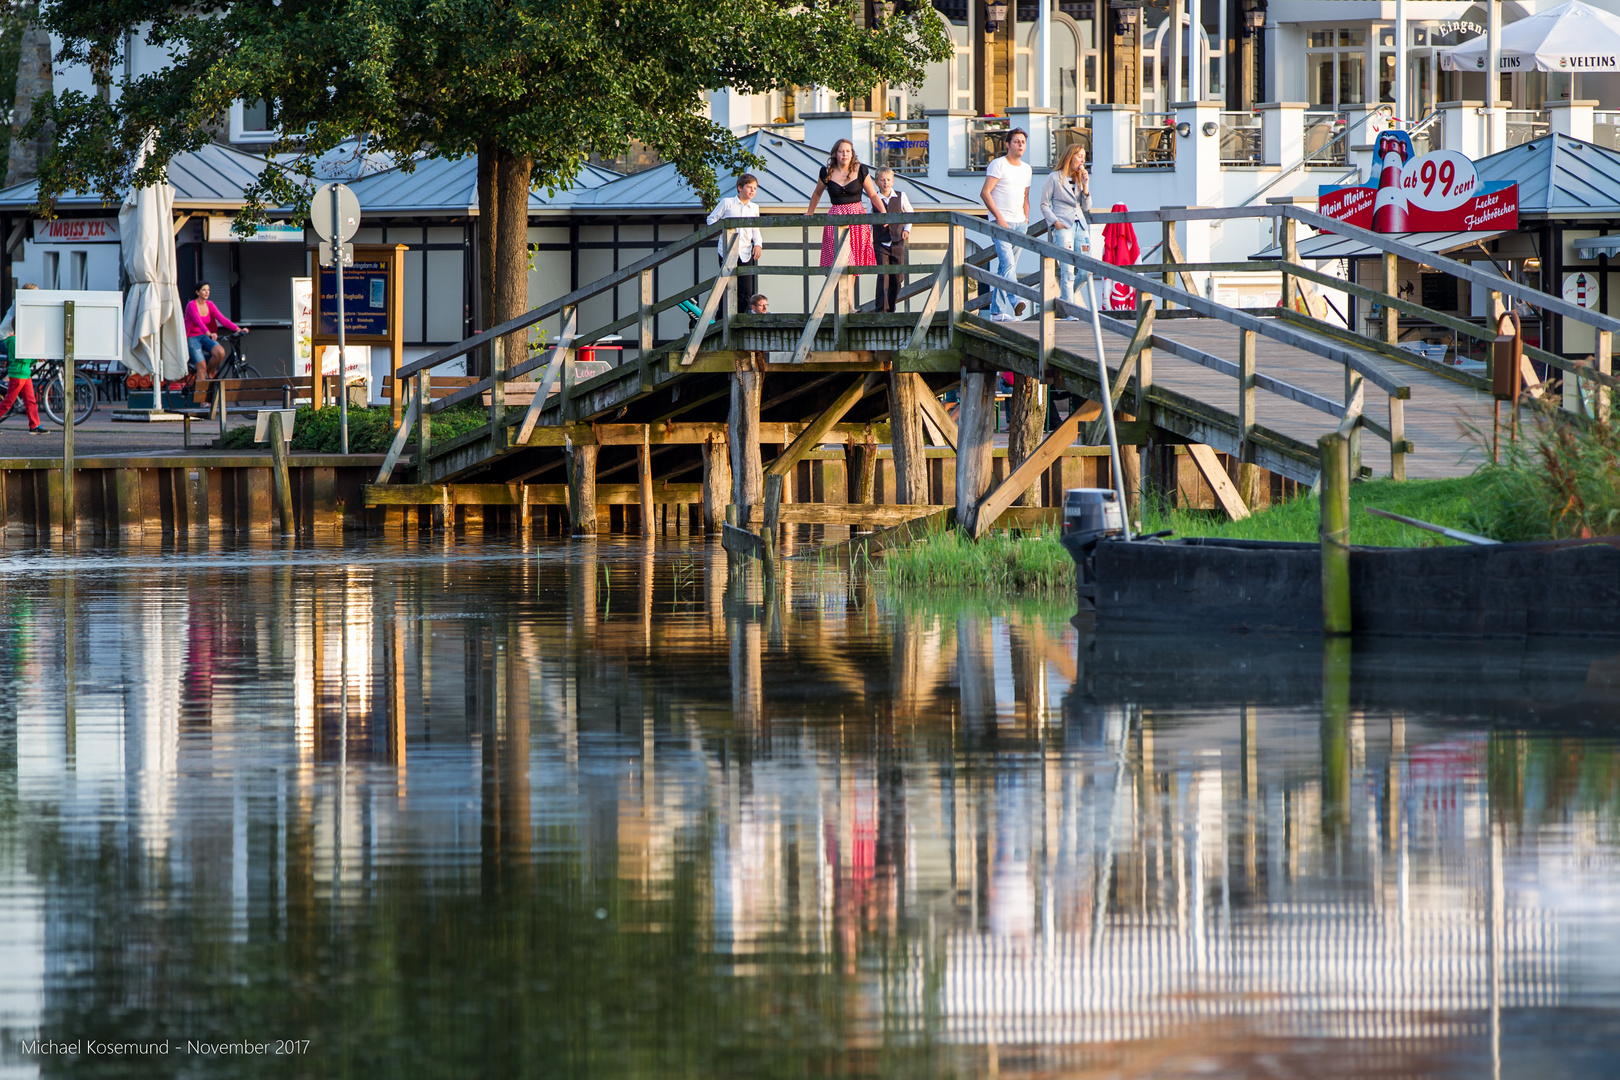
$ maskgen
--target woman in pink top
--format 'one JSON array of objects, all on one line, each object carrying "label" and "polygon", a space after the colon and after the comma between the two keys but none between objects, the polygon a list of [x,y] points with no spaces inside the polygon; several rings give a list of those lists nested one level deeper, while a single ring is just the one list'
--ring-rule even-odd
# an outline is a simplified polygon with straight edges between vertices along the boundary
[{"label": "woman in pink top", "polygon": [[216,340],[221,326],[233,332],[246,334],[247,330],[238,326],[225,317],[210,300],[210,286],[205,281],[195,285],[195,298],[184,306],[184,320],[191,362],[197,370],[199,378],[204,381],[211,377],[225,357],[227,350]]}]

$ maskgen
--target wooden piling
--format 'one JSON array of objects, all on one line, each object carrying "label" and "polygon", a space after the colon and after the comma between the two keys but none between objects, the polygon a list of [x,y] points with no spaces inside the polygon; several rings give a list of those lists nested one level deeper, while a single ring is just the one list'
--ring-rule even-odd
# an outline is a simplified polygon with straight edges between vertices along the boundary
[{"label": "wooden piling", "polygon": [[[1034,378],[1020,374],[1015,376],[1009,408],[1008,470],[1016,470],[1041,443],[1045,433],[1046,405],[1046,387]],[[1019,495],[1016,505],[1037,507],[1041,505],[1041,487],[1038,479]]]},{"label": "wooden piling", "polygon": [[750,520],[753,508],[761,504],[763,496],[764,471],[760,451],[760,407],[763,376],[757,371],[739,370],[732,377],[728,439],[733,489],[732,503],[738,507],[739,519],[743,524]]},{"label": "wooden piling", "polygon": [[702,484],[702,508],[704,528],[708,531],[718,533],[725,520],[725,510],[731,503],[732,481],[728,440],[710,435],[706,440],[704,450]]},{"label": "wooden piling", "polygon": [[640,508],[640,532],[643,537],[650,537],[654,535],[655,527],[653,500],[653,484],[648,436],[644,429],[641,445],[637,447],[638,473],[638,492]]},{"label": "wooden piling", "polygon": [[1331,433],[1319,438],[1320,463],[1320,536],[1322,559],[1323,632],[1328,636],[1351,634],[1349,543],[1350,516],[1349,499],[1350,475],[1350,442],[1343,434]]},{"label": "wooden piling", "polygon": [[569,485],[571,529],[573,535],[594,535],[598,529],[596,483],[598,446],[594,444],[575,443],[569,457]]},{"label": "wooden piling", "polygon": [[976,525],[976,516],[981,500],[991,486],[994,421],[994,374],[964,370],[961,377],[956,482],[956,505],[959,524],[971,533]]},{"label": "wooden piling", "polygon": [[295,532],[295,521],[290,477],[288,469],[288,453],[283,431],[282,415],[280,411],[270,410],[268,420],[268,432],[273,464],[273,480],[278,516],[282,534],[286,535]]},{"label": "wooden piling", "polygon": [[[74,443],[76,410],[74,397],[76,376],[75,353],[75,301],[65,301],[64,306],[64,349],[65,355],[62,377],[63,384],[64,418],[62,444],[62,517],[61,521],[64,540],[75,535],[77,512],[75,453]],[[162,378],[155,378],[153,392],[160,406],[163,389]]]},{"label": "wooden piling", "polygon": [[930,392],[922,376],[914,373],[893,372],[888,377],[888,387],[892,448],[897,490],[894,502],[917,506],[928,502],[928,479],[925,453],[921,398]]}]

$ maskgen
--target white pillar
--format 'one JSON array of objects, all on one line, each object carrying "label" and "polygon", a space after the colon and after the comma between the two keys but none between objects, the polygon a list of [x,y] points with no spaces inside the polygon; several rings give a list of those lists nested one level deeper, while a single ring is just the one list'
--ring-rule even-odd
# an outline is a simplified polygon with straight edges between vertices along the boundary
[{"label": "white pillar", "polygon": [[[1169,60],[1170,68],[1166,75],[1166,95],[1169,102],[1177,102],[1187,100],[1182,81],[1182,65],[1184,38],[1183,30],[1184,0],[1173,0],[1169,17],[1171,22],[1171,43]],[[1165,112],[1172,111],[1166,107]]]},{"label": "white pillar", "polygon": [[1559,100],[1545,102],[1544,107],[1549,113],[1551,131],[1591,143],[1594,135],[1594,110],[1600,102],[1594,100]]},{"label": "white pillar", "polygon": [[1051,137],[1053,108],[1008,108],[1009,127],[1022,128],[1027,132],[1027,145],[1025,159],[1035,171],[1050,169],[1056,163],[1051,160]]},{"label": "white pillar", "polygon": [[[1487,60],[1485,106],[1488,119],[1486,153],[1490,154],[1505,148],[1505,139],[1498,141],[1496,115],[1501,107],[1499,92],[1501,57],[1501,0],[1487,0]],[[1502,126],[1505,135],[1505,117]]]},{"label": "white pillar", "polygon": [[1484,155],[1484,125],[1481,114],[1483,102],[1475,100],[1442,102],[1437,107],[1441,114],[1442,146],[1447,149],[1454,150],[1473,160]]},{"label": "white pillar", "polygon": [[1410,127],[1413,120],[1417,119],[1410,108],[1408,99],[1407,72],[1408,63],[1407,58],[1408,34],[1406,19],[1405,0],[1396,0],[1395,27],[1396,40],[1395,107],[1397,117],[1407,122],[1406,126]]},{"label": "white pillar", "polygon": [[1037,76],[1038,82],[1035,100],[1038,107],[1045,109],[1051,107],[1051,6],[1057,0],[1039,0],[1039,12],[1037,42]]},{"label": "white pillar", "polygon": [[1189,58],[1188,62],[1189,82],[1187,100],[1202,101],[1205,97],[1205,77],[1200,48],[1202,7],[1201,0],[1190,0],[1188,43]]},{"label": "white pillar", "polygon": [[1304,158],[1304,115],[1308,107],[1306,102],[1266,102],[1254,106],[1261,115],[1263,150],[1263,162],[1268,165],[1291,166]]},{"label": "white pillar", "polygon": [[802,118],[805,128],[805,144],[816,148],[829,150],[838,139],[849,138],[859,160],[869,164],[873,159],[873,133],[876,114],[868,112],[805,113]]},{"label": "white pillar", "polygon": [[1090,167],[1096,177],[1112,176],[1113,168],[1131,165],[1135,124],[1140,111],[1140,105],[1093,104],[1087,109],[1091,119],[1092,140],[1092,159]]},{"label": "white pillar", "polygon": [[967,120],[975,114],[970,110],[948,110],[926,110],[929,135],[927,179],[933,186],[955,191],[960,185],[953,185],[950,175],[951,170],[965,170],[967,149]]}]

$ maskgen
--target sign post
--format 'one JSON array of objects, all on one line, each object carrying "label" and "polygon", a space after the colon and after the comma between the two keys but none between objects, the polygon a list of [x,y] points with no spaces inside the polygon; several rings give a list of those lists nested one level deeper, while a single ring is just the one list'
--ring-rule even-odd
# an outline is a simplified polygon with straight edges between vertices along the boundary
[{"label": "sign post", "polygon": [[[62,481],[63,501],[63,517],[62,524],[64,540],[74,538],[76,531],[76,505],[74,453],[75,404],[74,387],[76,372],[74,357],[75,301],[69,300],[63,304],[64,333],[63,396],[64,396]],[[162,382],[160,374],[154,381],[155,393],[162,394]]]},{"label": "sign post", "polygon": [[[329,243],[322,248],[329,250],[336,277],[337,315],[337,341],[339,357],[340,452],[346,455],[349,450],[347,377],[344,302],[344,264],[352,249],[348,243],[358,231],[360,216],[359,200],[345,184],[327,184],[315,193],[311,206],[311,222],[319,236]],[[323,376],[316,374],[317,382]]]},{"label": "sign post", "polygon": [[[340,325],[344,346],[387,346],[392,352],[391,370],[397,371],[402,361],[403,335],[403,263],[407,245],[350,245],[352,255],[343,272],[341,323],[339,316],[337,277],[334,267],[319,265],[315,252],[311,252],[311,273],[313,288],[313,363],[318,367],[323,346],[338,345]],[[391,386],[396,425],[401,398],[395,378]]]}]

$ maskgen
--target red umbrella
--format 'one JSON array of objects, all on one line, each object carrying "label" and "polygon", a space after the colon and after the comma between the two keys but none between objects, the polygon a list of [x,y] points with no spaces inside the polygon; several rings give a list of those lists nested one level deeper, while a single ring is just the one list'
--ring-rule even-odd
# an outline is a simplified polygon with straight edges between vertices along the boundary
[{"label": "red umbrella", "polygon": [[[1134,226],[1127,222],[1107,224],[1104,229],[1104,245],[1103,260],[1111,265],[1124,266],[1134,265],[1140,257],[1140,248]],[[1112,309],[1136,309],[1136,291],[1117,281],[1112,283],[1108,299],[1108,306]],[[1123,213],[1129,208],[1124,204],[1113,204],[1110,212]]]}]

